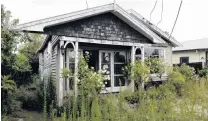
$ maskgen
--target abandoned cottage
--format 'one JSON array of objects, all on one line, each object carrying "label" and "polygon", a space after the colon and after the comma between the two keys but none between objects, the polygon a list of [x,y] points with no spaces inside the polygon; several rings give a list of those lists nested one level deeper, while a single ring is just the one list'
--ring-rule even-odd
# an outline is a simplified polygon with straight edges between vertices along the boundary
[{"label": "abandoned cottage", "polygon": [[[77,89],[77,80],[76,75],[78,71],[79,56],[85,53],[89,53],[90,58],[88,63],[89,67],[94,67],[96,71],[103,69],[107,70],[106,74],[110,76],[110,80],[106,80],[105,86],[106,90],[102,93],[111,92],[119,92],[120,90],[119,79],[121,82],[121,89],[125,89],[127,87],[125,81],[124,75],[121,70],[127,60],[131,60],[132,64],[137,59],[141,59],[142,61],[149,56],[156,56],[164,59],[166,64],[172,65],[172,47],[176,47],[180,45],[173,37],[169,37],[169,35],[151,23],[133,10],[125,10],[115,4],[110,4],[101,6],[70,13],[48,18],[34,21],[18,25],[10,29],[25,32],[46,34],[47,36],[38,52],[39,54],[39,70],[42,80],[47,81],[50,74],[56,80],[57,96],[58,105],[62,105],[63,97],[67,95],[69,92]],[[74,90],[72,87],[70,80],[63,79],[61,75],[61,68],[70,68],[74,74]],[[133,91],[134,85],[131,85],[132,89]]]}]

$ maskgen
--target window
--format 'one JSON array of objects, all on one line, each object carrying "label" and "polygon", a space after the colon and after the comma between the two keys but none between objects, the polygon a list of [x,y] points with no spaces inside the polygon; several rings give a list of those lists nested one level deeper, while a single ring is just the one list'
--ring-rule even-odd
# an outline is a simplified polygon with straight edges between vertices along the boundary
[{"label": "window", "polygon": [[144,57],[146,58],[151,57],[164,58],[164,48],[159,48],[151,47],[147,47],[149,48],[144,48]]},{"label": "window", "polygon": [[[69,68],[72,72],[74,75],[75,67],[75,53],[73,49],[71,48],[66,48],[65,54],[64,57],[64,66],[65,68]],[[73,81],[73,76],[72,76],[70,77],[68,78],[70,79],[65,79],[64,86],[65,86],[65,90],[69,90],[67,89],[72,90],[73,90],[73,84],[74,86]],[[79,56],[81,54],[80,50],[79,52]]]},{"label": "window", "polygon": [[189,57],[180,57],[180,64],[187,63],[189,63]]},{"label": "window", "polygon": [[125,80],[123,72],[124,65],[125,67],[126,53],[124,52],[114,52],[114,86],[118,86],[122,85],[120,86],[125,86]]},{"label": "window", "polygon": [[158,73],[159,71],[159,67],[157,66],[157,62],[156,62],[152,59],[150,58],[157,58],[164,59],[164,48],[154,47],[147,47],[149,48],[144,48],[144,54],[145,60],[150,67],[150,71],[151,69],[150,73],[153,74]]}]

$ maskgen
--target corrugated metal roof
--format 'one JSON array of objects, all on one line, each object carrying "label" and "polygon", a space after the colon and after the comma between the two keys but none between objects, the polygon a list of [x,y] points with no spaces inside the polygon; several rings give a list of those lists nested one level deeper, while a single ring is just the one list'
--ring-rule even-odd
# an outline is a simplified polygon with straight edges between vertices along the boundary
[{"label": "corrugated metal roof", "polygon": [[204,49],[208,49],[208,38],[202,38],[204,39],[191,40],[182,42],[180,43],[184,46],[180,47],[173,48],[173,51],[178,51],[191,50]]}]

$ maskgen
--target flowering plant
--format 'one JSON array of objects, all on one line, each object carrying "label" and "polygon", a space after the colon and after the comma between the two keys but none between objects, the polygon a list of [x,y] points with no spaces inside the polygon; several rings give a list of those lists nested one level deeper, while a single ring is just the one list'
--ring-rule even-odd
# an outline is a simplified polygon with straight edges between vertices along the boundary
[{"label": "flowering plant", "polygon": [[78,83],[78,87],[84,95],[95,95],[100,93],[103,88],[104,90],[104,80],[107,78],[104,76],[102,76],[102,72],[101,70],[97,72],[95,70],[93,67],[89,68],[87,63],[89,59],[88,52],[87,54],[86,52],[85,57],[81,57],[80,59],[78,69],[79,67],[78,76],[79,81]]}]

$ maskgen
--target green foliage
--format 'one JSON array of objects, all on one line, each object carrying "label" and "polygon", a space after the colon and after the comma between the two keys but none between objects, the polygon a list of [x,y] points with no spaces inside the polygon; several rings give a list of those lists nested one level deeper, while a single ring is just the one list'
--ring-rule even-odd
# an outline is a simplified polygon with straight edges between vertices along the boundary
[{"label": "green foliage", "polygon": [[29,59],[27,57],[22,54],[18,54],[15,56],[15,60],[13,66],[12,64],[12,68],[16,71],[23,72],[30,71],[31,67],[29,63]]},{"label": "green foliage", "polygon": [[22,104],[21,105],[23,109],[31,110],[35,110],[39,111],[43,108],[41,106],[42,98],[39,97],[39,92],[41,84],[39,83],[32,83],[34,84],[30,84],[26,86],[24,85],[20,86],[16,92],[16,94],[15,94],[17,98],[18,101],[21,101]]},{"label": "green foliage", "polygon": [[95,98],[92,103],[91,113],[91,117],[92,121],[101,121],[101,111],[100,107],[98,103],[98,99],[96,98]]},{"label": "green foliage", "polygon": [[10,80],[9,78],[11,77],[8,75],[6,76],[2,76],[1,79],[2,80],[1,83],[1,87],[2,91],[5,91],[9,93],[13,93],[14,92],[16,88],[16,84],[15,84],[14,80]]},{"label": "green foliage", "polygon": [[139,81],[137,80],[141,79],[141,82],[147,82],[149,75],[150,70],[149,66],[145,63],[140,61],[136,61],[134,65],[132,66],[133,74],[133,78],[135,81]]},{"label": "green foliage", "polygon": [[70,69],[68,68],[64,68],[60,71],[63,73],[61,73],[63,78],[68,78],[73,75],[72,74],[72,73]]},{"label": "green foliage", "polygon": [[101,88],[102,90],[104,86],[103,80],[104,81],[106,77],[102,77],[101,74],[102,74],[101,71],[97,72],[92,68],[88,68],[88,63],[87,65],[88,57],[87,55],[85,58],[81,57],[80,59],[78,68],[79,68],[78,76],[79,80],[78,86],[80,90],[83,90],[85,96],[86,95],[96,95],[100,93],[101,92]]},{"label": "green foliage", "polygon": [[208,78],[208,67],[205,67],[205,68],[199,71],[199,76],[201,77]]},{"label": "green foliage", "polygon": [[183,75],[178,71],[174,70],[173,72],[169,74],[168,81],[172,84],[174,85],[178,95],[181,96],[181,92],[182,88],[185,83],[186,80],[185,79],[184,75]]},{"label": "green foliage", "polygon": [[149,59],[145,59],[146,66],[147,65],[148,65],[150,69],[150,73],[154,73],[158,75],[157,76],[161,79],[162,76],[165,72],[165,65],[162,59],[158,58],[147,58]]},{"label": "green foliage", "polygon": [[24,55],[28,58],[29,58],[30,62],[38,62],[38,56],[37,52],[41,45],[43,40],[44,40],[44,36],[43,36],[39,34],[26,34],[27,36],[25,38],[27,41],[21,44],[18,50],[18,52]]},{"label": "green foliage", "polygon": [[15,97],[14,93],[16,90],[16,85],[14,81],[9,79],[11,77],[8,75],[6,76],[2,76],[1,79],[2,80],[1,83],[1,92],[2,90],[1,94],[2,102],[1,100],[2,109],[1,107],[2,114],[9,114],[19,109],[19,102],[15,101],[16,97]]},{"label": "green foliage", "polygon": [[194,68],[191,67],[187,65],[183,64],[179,67],[177,66],[173,68],[174,71],[178,71],[179,72],[184,76],[186,81],[190,81],[194,78],[195,74],[195,72]]}]

